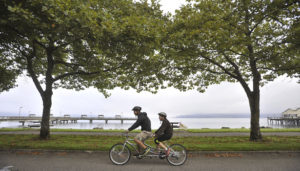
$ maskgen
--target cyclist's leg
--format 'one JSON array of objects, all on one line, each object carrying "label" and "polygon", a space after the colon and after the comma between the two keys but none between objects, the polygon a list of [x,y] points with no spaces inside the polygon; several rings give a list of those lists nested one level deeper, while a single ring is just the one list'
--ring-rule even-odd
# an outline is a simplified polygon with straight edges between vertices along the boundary
[{"label": "cyclist's leg", "polygon": [[167,135],[163,135],[157,138],[158,143],[159,141],[159,146],[163,148],[167,153],[168,149],[163,142],[164,141],[171,139],[172,136]]},{"label": "cyclist's leg", "polygon": [[[138,145],[138,146],[142,148],[142,149],[147,151],[146,153],[149,152],[150,148],[147,148],[144,143],[144,141],[151,137],[151,132],[143,131],[135,137],[134,140]],[[141,148],[140,151],[141,152],[142,152]],[[145,151],[143,152],[145,153]]]},{"label": "cyclist's leg", "polygon": [[143,142],[144,138],[144,133],[142,132],[138,134],[137,134],[134,139],[135,142],[138,146],[139,152],[143,152],[141,151],[146,148],[146,147]]},{"label": "cyclist's leg", "polygon": [[156,145],[157,151],[160,151],[160,146],[161,148],[160,143],[160,142],[157,137],[156,139],[155,137],[154,142]]},{"label": "cyclist's leg", "polygon": [[141,143],[142,141],[144,148],[145,146],[144,150],[143,155],[146,155],[151,149],[151,147],[147,147],[144,143],[144,141],[145,141],[152,136],[152,133],[147,131],[142,131],[142,136]]},{"label": "cyclist's leg", "polygon": [[160,141],[159,146],[166,150],[167,148],[162,141],[161,143]]}]

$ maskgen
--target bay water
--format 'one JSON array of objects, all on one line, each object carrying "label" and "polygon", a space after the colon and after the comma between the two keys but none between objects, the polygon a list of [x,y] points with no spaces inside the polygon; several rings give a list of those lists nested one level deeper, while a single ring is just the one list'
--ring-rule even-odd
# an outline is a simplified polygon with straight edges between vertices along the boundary
[{"label": "bay water", "polygon": [[[250,128],[250,118],[174,118],[170,117],[172,118],[168,118],[170,122],[179,122],[189,129],[192,129],[211,128],[209,129],[226,127],[233,128]],[[51,128],[70,129],[127,129],[136,121],[125,121],[121,125],[121,121],[115,120],[109,120],[107,125],[104,120],[98,121],[93,121],[93,123],[84,120],[80,120],[76,123],[54,124]],[[0,124],[0,128],[15,128],[22,127],[22,124],[17,121],[2,121]],[[150,118],[152,127],[152,129],[157,129],[160,127],[161,123],[158,118]],[[268,127],[267,118],[260,118],[260,127]],[[34,124],[30,122],[25,122],[24,128],[28,126]]]}]

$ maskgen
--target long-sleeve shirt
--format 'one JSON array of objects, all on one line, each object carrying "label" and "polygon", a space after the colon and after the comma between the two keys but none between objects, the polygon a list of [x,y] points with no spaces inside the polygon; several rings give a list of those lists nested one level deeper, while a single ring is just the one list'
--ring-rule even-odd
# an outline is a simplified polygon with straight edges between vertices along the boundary
[{"label": "long-sleeve shirt", "polygon": [[130,131],[135,129],[139,126],[141,126],[141,130],[144,131],[152,132],[151,131],[151,122],[147,115],[147,113],[143,112],[142,112],[138,114],[138,118],[134,124],[128,129]]},{"label": "long-sleeve shirt", "polygon": [[157,137],[158,137],[164,134],[172,136],[173,132],[173,129],[170,123],[167,119],[164,119],[161,126],[160,127],[155,133]]}]

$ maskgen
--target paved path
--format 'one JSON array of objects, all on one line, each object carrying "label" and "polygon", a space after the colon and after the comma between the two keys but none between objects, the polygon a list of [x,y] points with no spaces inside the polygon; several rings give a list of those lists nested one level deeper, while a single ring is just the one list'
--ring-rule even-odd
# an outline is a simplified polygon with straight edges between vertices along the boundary
[{"label": "paved path", "polygon": [[59,151],[25,151],[20,151],[0,151],[0,171],[5,170],[2,168],[8,168],[9,166],[13,166],[13,168],[9,170],[28,171],[74,171],[72,170],[80,171],[107,170],[124,171],[130,171],[134,170],[141,171],[145,170],[150,171],[191,171],[195,170],[226,171],[287,171],[300,171],[300,152],[225,152],[207,152],[191,153],[186,163],[182,166],[170,166],[166,160],[162,160],[155,158],[138,160],[140,159],[133,158],[124,166],[117,166],[112,164],[108,157],[107,152],[81,152]]},{"label": "paved path", "polygon": [[[217,137],[224,136],[249,136],[250,133],[235,132],[215,133],[200,133],[180,132],[174,132],[174,136],[179,136],[183,137],[192,136],[201,136],[199,137],[213,136]],[[51,135],[64,135],[68,134],[73,135],[96,135],[115,136],[119,136],[122,134],[119,132],[51,132]],[[265,136],[300,136],[300,132],[263,132],[262,135]],[[0,135],[3,134],[39,134],[39,131],[13,131],[1,132],[0,130]],[[131,136],[135,135],[137,133],[130,133]]]}]

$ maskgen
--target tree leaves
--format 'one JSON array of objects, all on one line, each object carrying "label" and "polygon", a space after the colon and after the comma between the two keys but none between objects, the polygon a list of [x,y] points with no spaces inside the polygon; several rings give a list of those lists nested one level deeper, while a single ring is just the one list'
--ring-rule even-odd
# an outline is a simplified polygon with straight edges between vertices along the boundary
[{"label": "tree leaves", "polygon": [[[299,53],[289,50],[292,45],[291,43],[283,44],[291,30],[293,24],[298,20],[295,12],[299,3],[294,1],[289,2],[281,1],[258,1],[222,1],[218,0],[202,1],[195,0],[177,10],[172,23],[168,28],[168,33],[162,53],[173,66],[168,66],[172,73],[169,78],[170,84],[182,90],[186,90],[186,84],[192,87],[197,87],[201,90],[211,84],[217,84],[223,81],[227,81],[234,82],[238,81],[249,82],[254,76],[254,64],[264,80],[264,83],[271,81],[278,76],[285,73],[290,73],[290,77],[299,75],[299,66],[295,66],[295,61],[299,61]],[[182,78],[178,72],[186,76]]]},{"label": "tree leaves", "polygon": [[[1,4],[4,8],[6,16],[1,19],[2,25],[8,28],[0,31],[3,33],[9,33],[10,29],[13,28],[12,35],[17,33],[16,40],[10,45],[6,42],[7,47],[5,51],[9,52],[12,47],[19,52],[17,57],[25,59],[29,56],[32,60],[32,69],[39,78],[41,83],[45,83],[45,75],[49,68],[49,64],[53,65],[52,74],[53,80],[55,84],[54,88],[61,87],[80,90],[90,86],[94,86],[102,92],[106,89],[111,89],[117,86],[126,88],[129,86],[135,88],[138,84],[140,90],[144,89],[147,85],[140,82],[151,82],[154,73],[148,74],[148,69],[150,59],[154,54],[154,50],[159,48],[160,42],[162,35],[163,16],[156,1],[149,3],[145,1],[139,2],[134,2],[126,0],[111,0],[99,1],[95,0],[85,1],[78,0],[74,1],[57,0],[43,1],[38,1],[32,0],[25,3],[14,1],[5,1]],[[145,77],[143,78],[135,79],[137,77]]]}]

